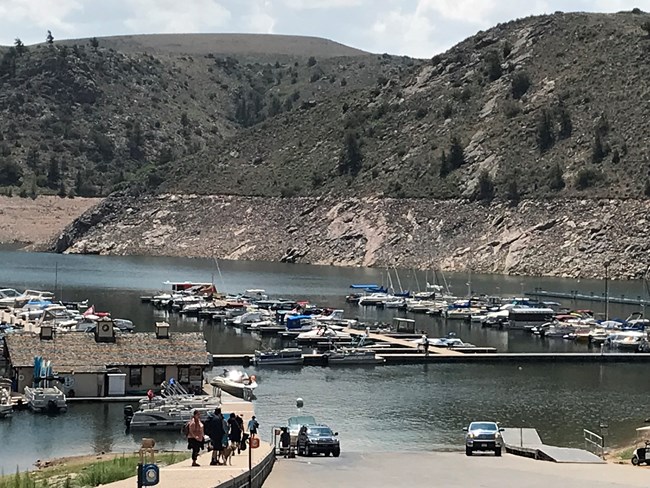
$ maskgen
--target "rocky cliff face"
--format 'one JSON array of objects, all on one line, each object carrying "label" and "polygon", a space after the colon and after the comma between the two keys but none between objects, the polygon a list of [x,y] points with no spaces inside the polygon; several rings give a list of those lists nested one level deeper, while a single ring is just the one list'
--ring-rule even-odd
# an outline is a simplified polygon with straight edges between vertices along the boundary
[{"label": "rocky cliff face", "polygon": [[628,200],[575,200],[523,201],[515,208],[502,204],[485,205],[456,200],[437,201],[366,198],[331,199],[325,198],[272,198],[165,194],[139,197],[120,195],[110,197],[69,226],[49,249],[56,252],[122,255],[137,254],[296,262],[348,266],[393,266],[407,268],[439,267],[444,270],[521,275],[544,275],[576,278],[603,277],[605,261],[609,263],[609,277],[628,279],[643,277],[650,262],[647,218],[650,202]]}]

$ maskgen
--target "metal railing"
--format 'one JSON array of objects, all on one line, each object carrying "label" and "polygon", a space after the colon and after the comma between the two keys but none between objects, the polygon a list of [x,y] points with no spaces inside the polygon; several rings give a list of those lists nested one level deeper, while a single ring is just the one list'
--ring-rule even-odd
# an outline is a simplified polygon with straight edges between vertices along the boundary
[{"label": "metal railing", "polygon": [[604,458],[605,450],[604,437],[594,433],[586,429],[583,429],[584,440],[585,444],[585,449],[597,455],[602,458]]}]

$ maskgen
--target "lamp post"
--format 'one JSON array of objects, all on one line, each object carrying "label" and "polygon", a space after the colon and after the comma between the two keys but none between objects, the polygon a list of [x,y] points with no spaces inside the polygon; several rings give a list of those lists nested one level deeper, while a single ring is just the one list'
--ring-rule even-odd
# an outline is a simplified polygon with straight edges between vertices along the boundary
[{"label": "lamp post", "polygon": [[610,320],[609,319],[609,301],[608,280],[608,273],[609,261],[605,261],[604,265],[605,271],[605,311],[606,321]]}]

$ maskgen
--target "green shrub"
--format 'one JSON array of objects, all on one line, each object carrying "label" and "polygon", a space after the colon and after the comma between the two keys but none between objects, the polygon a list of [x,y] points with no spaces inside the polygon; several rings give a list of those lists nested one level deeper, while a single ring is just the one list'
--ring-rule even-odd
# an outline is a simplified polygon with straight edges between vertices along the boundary
[{"label": "green shrub", "polygon": [[475,192],[473,196],[473,200],[482,201],[491,201],[494,197],[494,184],[487,170],[482,170],[479,176],[477,186]]},{"label": "green shrub", "polygon": [[531,81],[529,75],[524,71],[517,71],[513,76],[511,84],[511,92],[514,99],[519,99],[527,92],[531,85]]},{"label": "green shrub", "polygon": [[591,187],[603,179],[603,175],[598,171],[592,168],[583,168],[578,171],[576,176],[575,183],[575,188],[581,191]]},{"label": "green shrub", "polygon": [[551,166],[548,176],[548,186],[550,190],[554,191],[558,191],[562,190],[565,186],[565,181],[564,181],[562,169],[557,162],[555,165]]},{"label": "green shrub", "polygon": [[543,108],[538,120],[536,132],[538,148],[542,154],[549,150],[553,145],[555,141],[555,137],[553,129],[553,123],[550,112]]}]

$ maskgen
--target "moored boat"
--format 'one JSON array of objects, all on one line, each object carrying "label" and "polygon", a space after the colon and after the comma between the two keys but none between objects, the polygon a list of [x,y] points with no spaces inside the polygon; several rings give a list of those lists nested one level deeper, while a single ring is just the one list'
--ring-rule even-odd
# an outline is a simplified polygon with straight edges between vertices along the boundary
[{"label": "moored boat", "polygon": [[13,409],[13,406],[11,398],[11,381],[0,377],[0,418],[7,416],[11,414]]},{"label": "moored boat", "polygon": [[382,364],[386,361],[383,357],[377,356],[376,351],[362,348],[341,348],[339,349],[335,349],[326,353],[328,364],[333,365],[345,364],[366,365]]},{"label": "moored boat", "polygon": [[59,413],[67,411],[67,402],[64,392],[55,387],[25,387],[24,393],[25,399],[30,409],[36,412],[42,412]]},{"label": "moored boat", "polygon": [[210,384],[237,397],[247,400],[251,400],[255,398],[254,393],[255,388],[258,386],[255,375],[250,376],[244,372],[236,370],[224,370],[223,374],[214,377],[210,380]]},{"label": "moored boat", "polygon": [[255,357],[253,358],[253,362],[256,366],[273,365],[302,365],[304,361],[302,350],[298,348],[285,348],[285,349],[266,351],[255,351]]}]

